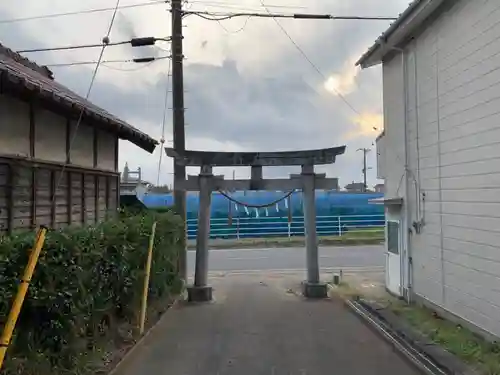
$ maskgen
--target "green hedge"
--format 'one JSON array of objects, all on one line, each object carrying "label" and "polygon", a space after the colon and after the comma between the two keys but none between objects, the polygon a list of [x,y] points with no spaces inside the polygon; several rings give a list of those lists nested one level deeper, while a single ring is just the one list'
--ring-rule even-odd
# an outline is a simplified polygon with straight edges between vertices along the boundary
[{"label": "green hedge", "polygon": [[[137,324],[143,281],[148,242],[153,222],[157,220],[157,227],[150,283],[149,302],[161,300],[179,292],[182,285],[177,273],[178,245],[182,230],[180,219],[171,213],[148,212],[137,216],[124,216],[92,227],[72,228],[49,232],[33,277],[15,332],[3,372],[9,374],[56,373],[73,373],[97,351],[102,343],[117,335],[124,322]],[[30,233],[0,239],[0,317],[3,326],[17,289],[18,282],[26,264],[36,234]]]}]

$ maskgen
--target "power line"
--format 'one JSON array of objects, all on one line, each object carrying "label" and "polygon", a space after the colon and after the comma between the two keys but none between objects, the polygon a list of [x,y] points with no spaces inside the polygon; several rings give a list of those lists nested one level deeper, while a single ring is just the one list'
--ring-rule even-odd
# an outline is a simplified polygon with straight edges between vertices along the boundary
[{"label": "power line", "polygon": [[[98,43],[100,44],[88,44],[84,45],[66,46],[57,47],[39,48],[32,49],[18,50],[17,53],[23,53],[46,52],[51,51],[72,50],[76,49],[95,48],[102,47],[106,44],[102,43]],[[130,41],[124,41],[120,42],[109,43],[105,46],[113,46],[122,45],[130,43]]]},{"label": "power line", "polygon": [[[285,29],[277,19],[273,17],[273,19],[282,32],[285,34],[290,41],[304,58],[311,66],[323,79],[324,81],[328,80],[326,76],[308,56],[304,51]],[[360,116],[360,113],[347,99],[338,89],[332,88],[335,92],[348,107],[354,112]],[[268,9],[264,6],[269,15],[270,13]]]},{"label": "power line", "polygon": [[[137,58],[133,59],[111,60],[105,60],[101,61],[101,66],[106,66],[103,64],[118,63],[139,63],[143,64],[145,63],[149,66],[148,64],[156,61],[170,58],[170,56],[161,56],[157,57]],[[66,67],[86,65],[92,65],[97,64],[98,61],[93,60],[91,61],[81,61],[65,63],[41,64],[46,66],[50,68],[55,67]]]},{"label": "power line", "polygon": [[130,40],[126,41],[114,42],[103,42],[99,44],[95,44],[75,45],[54,47],[40,48],[28,49],[22,50],[18,50],[17,53],[26,53],[43,52],[54,51],[69,50],[91,48],[96,48],[106,46],[114,46],[130,44],[134,47],[155,45],[156,41],[170,41],[169,37],[156,38],[154,37],[142,37],[138,38],[134,38]]},{"label": "power line", "polygon": [[187,10],[183,11],[183,15],[194,15],[209,20],[220,21],[238,17],[248,17],[271,18],[275,19],[278,18],[301,19],[311,19],[318,20],[316,19],[331,20],[353,20],[376,21],[393,21],[397,19],[396,17],[374,16],[337,16],[329,14],[296,13],[272,13],[263,5],[268,13],[252,12],[237,12],[233,13],[223,12],[213,12],[205,11]]},{"label": "power line", "polygon": [[[0,20],[0,24],[7,24],[24,22],[36,20],[65,17],[67,16],[91,14],[109,11],[113,11],[115,7],[105,7],[103,8],[98,8],[75,11],[56,13],[45,14],[33,16]],[[234,8],[238,9],[253,10],[249,8],[243,8],[237,4],[213,1],[191,0],[190,3],[202,4],[211,7],[216,7],[233,9]],[[119,7],[120,10],[151,6],[170,3],[170,0],[151,0],[150,2],[125,5]],[[269,4],[268,7],[273,8],[293,8],[297,9],[306,7],[296,6],[292,6]]]},{"label": "power line", "polygon": [[[224,2],[210,1],[205,1],[191,0],[193,1],[186,1],[191,4],[197,4],[204,5],[205,7],[233,9],[239,11],[255,11],[260,9],[260,7],[255,7],[241,6],[241,4],[237,4]],[[271,8],[294,9],[306,9],[306,7],[302,6],[281,5],[271,4],[266,4],[267,7]]]},{"label": "power line", "polygon": [[222,21],[217,21],[217,22],[222,29],[228,34],[235,34],[240,32],[244,30],[246,27],[251,17],[247,17],[245,21],[244,22],[243,26],[236,30],[229,30],[220,22]]},{"label": "power line", "polygon": [[[107,45],[106,42],[109,41],[109,37],[116,17],[117,11],[121,0],[117,0],[111,20],[106,35],[103,39],[103,44],[95,67],[88,89],[85,96],[85,100],[88,100],[96,78],[104,53],[104,51]],[[69,156],[71,152],[74,143],[76,139],[78,130],[83,118],[83,114],[85,113],[85,103],[83,103],[80,112],[78,119],[75,126],[73,135],[70,141],[69,146],[67,151],[67,155],[66,159],[69,160]],[[62,180],[67,163],[67,161],[61,169],[57,183],[55,187],[56,192]],[[53,203],[55,202],[56,196],[54,193],[53,199]]]},{"label": "power line", "polygon": [[[0,24],[5,24],[23,22],[34,20],[53,18],[75,15],[79,15],[96,13],[108,11],[113,11],[115,7],[108,7],[104,8],[99,8],[84,10],[68,12],[47,14],[35,16],[26,17],[9,19],[0,20]],[[142,7],[168,3],[168,1],[162,0],[152,0],[147,3],[140,3],[121,6],[117,9],[124,9]]]},{"label": "power line", "polygon": [[164,150],[165,137],[166,117],[167,112],[168,108],[168,97],[170,86],[170,80],[171,64],[172,60],[170,59],[168,64],[167,75],[167,80],[165,94],[162,123],[162,129],[160,143],[160,153],[158,165],[157,182],[157,186],[159,186],[160,177],[162,161]]},{"label": "power line", "polygon": [[[223,7],[227,6],[231,7],[232,6],[240,6],[238,5],[240,4],[217,1],[192,0],[189,0],[186,2],[195,4],[197,3],[210,6],[210,5]],[[266,4],[265,6],[269,8],[287,8],[304,9],[307,7],[301,6],[286,5],[270,4]]]}]

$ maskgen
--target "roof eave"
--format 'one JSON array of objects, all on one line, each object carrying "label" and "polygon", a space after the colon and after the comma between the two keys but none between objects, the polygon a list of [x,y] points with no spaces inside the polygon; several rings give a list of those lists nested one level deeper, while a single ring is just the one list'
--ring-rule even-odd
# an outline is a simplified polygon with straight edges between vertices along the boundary
[{"label": "roof eave", "polygon": [[410,35],[427,19],[440,7],[445,0],[415,0],[400,16],[376,41],[356,63],[356,66],[360,66],[364,69],[380,64],[385,56],[392,51],[399,45],[404,42],[406,38]]},{"label": "roof eave", "polygon": [[159,143],[158,141],[143,133],[139,131],[136,132],[121,128],[117,133],[119,138],[130,142],[151,154],[153,153]]},{"label": "roof eave", "polygon": [[154,140],[150,138],[148,139],[125,139],[127,140],[144,150],[151,154],[153,153],[159,143],[155,140]]}]

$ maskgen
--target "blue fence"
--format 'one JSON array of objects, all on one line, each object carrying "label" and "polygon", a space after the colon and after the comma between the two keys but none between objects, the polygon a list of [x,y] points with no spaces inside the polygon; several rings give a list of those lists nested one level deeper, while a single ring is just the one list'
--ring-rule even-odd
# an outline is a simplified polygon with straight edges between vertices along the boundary
[{"label": "blue fence", "polygon": [[[234,218],[212,218],[210,224],[211,228],[210,235],[211,238],[235,239],[246,238],[279,237],[283,237],[304,236],[305,232],[304,227],[304,217],[292,217],[290,222],[287,217],[265,217],[261,218],[251,217],[238,217]],[[359,216],[317,216],[317,232],[319,236],[325,236],[340,235],[364,231],[371,229],[383,229],[385,225],[385,220],[384,215],[363,215]],[[188,219],[187,226],[188,238],[192,239],[196,238],[197,228],[197,219]]]},{"label": "blue fence", "polygon": [[[211,238],[237,238],[281,236],[304,236],[304,222],[302,206],[302,192],[295,192],[289,200],[284,200],[272,207],[258,209],[250,208],[230,202],[227,198],[218,193],[213,193],[211,209]],[[370,204],[369,200],[382,197],[381,193],[353,193],[318,191],[316,197],[317,230],[319,235],[339,235],[349,231],[383,227],[385,223],[383,206]],[[284,192],[270,192],[237,192],[230,194],[234,199],[247,204],[260,205],[274,201],[285,194]],[[198,193],[187,193],[187,229],[189,238],[195,238],[197,229]],[[165,207],[173,204],[173,198],[171,194],[149,194],[144,196],[143,203],[149,207]]]}]

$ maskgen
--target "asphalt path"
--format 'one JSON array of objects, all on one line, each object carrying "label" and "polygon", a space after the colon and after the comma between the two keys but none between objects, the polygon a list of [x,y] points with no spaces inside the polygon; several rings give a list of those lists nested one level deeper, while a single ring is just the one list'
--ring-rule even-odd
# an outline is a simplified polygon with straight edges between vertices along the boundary
[{"label": "asphalt path", "polygon": [[[306,262],[305,247],[292,247],[290,248],[270,248],[248,249],[211,249],[209,255],[209,272],[239,272],[278,271],[298,271],[305,270]],[[365,246],[346,246],[320,247],[319,252],[320,271],[327,271],[341,268],[352,269],[362,269],[382,270],[385,263],[384,247],[375,245]],[[188,271],[193,275],[195,260],[195,250],[189,250],[188,255]]]},{"label": "asphalt path", "polygon": [[295,375],[415,375],[419,373],[399,356],[395,351],[345,307],[339,299],[307,301],[302,298],[295,283],[270,277],[229,274],[219,278],[213,277],[214,302],[204,304],[179,304],[167,312],[153,331],[134,352],[131,358],[116,375]]}]

